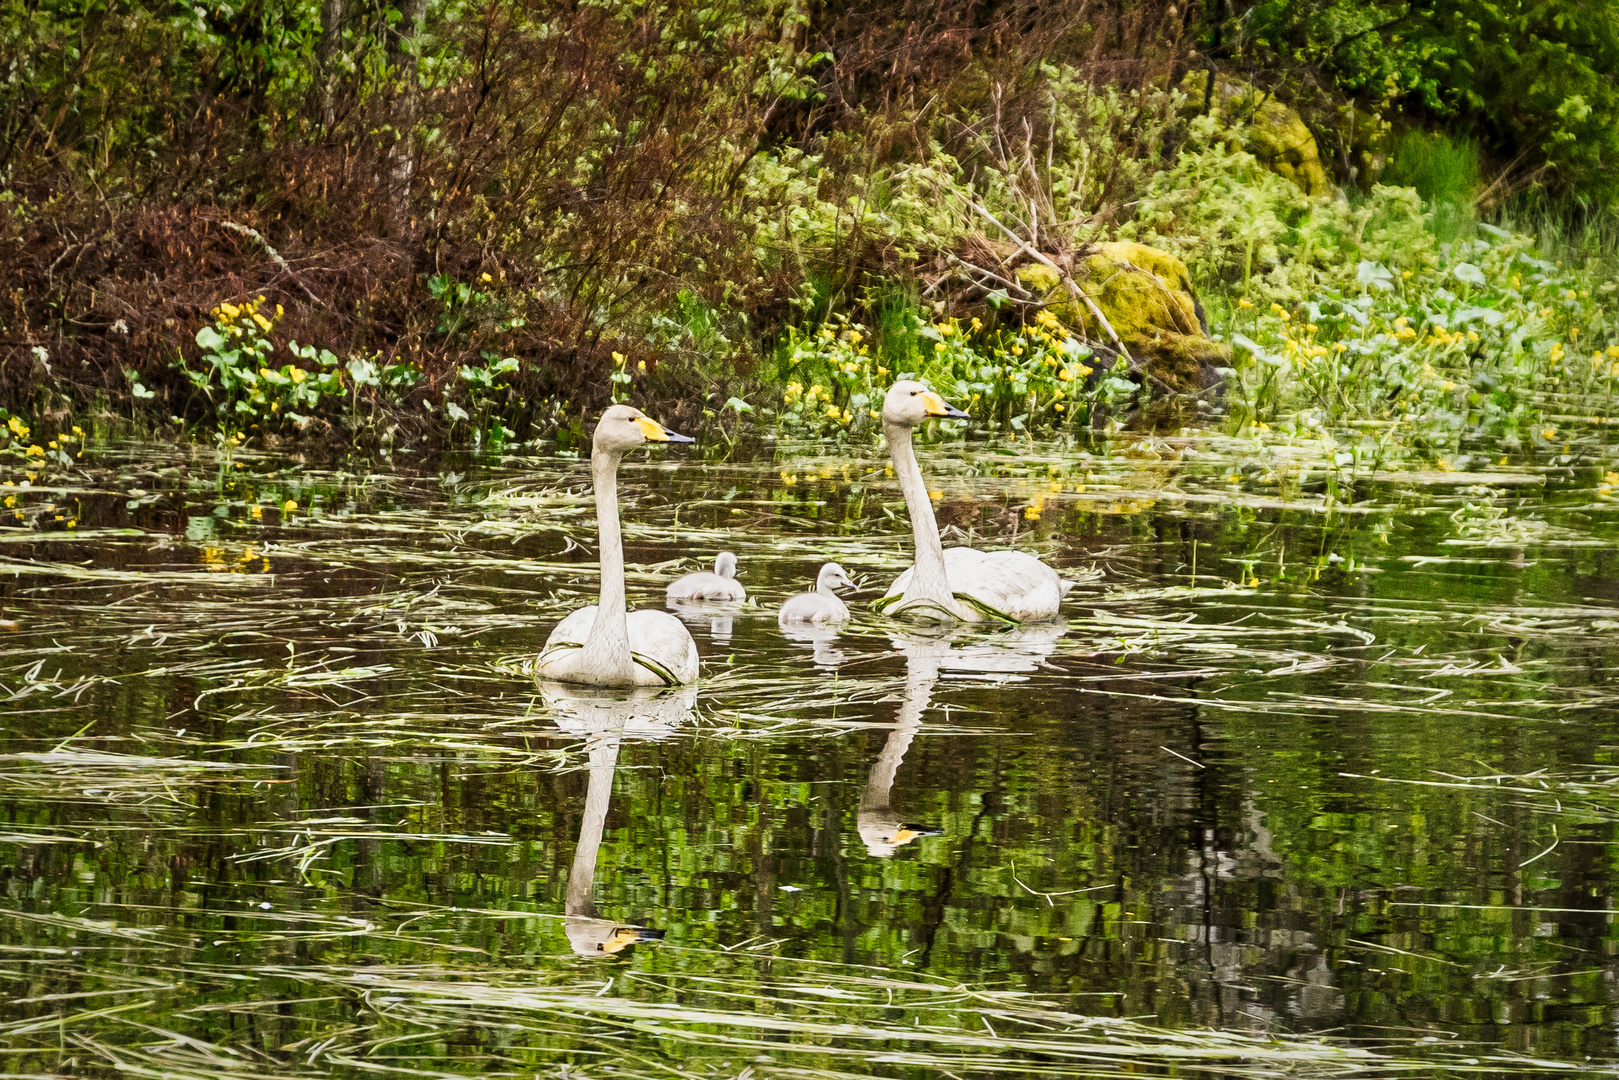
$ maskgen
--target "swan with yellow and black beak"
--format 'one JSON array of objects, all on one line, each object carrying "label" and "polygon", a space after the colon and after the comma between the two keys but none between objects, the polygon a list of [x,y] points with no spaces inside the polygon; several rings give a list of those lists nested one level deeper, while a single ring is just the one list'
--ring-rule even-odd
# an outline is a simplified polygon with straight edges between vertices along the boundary
[{"label": "swan with yellow and black beak", "polygon": [[652,443],[690,443],[695,440],[671,431],[631,406],[620,404],[605,410],[594,433],[591,460],[599,539],[601,576],[599,603],[573,611],[554,628],[538,658],[535,673],[541,679],[606,687],[685,685],[698,678],[699,658],[693,638],[679,619],[665,612],[649,609],[627,611],[625,571],[616,482],[619,465],[626,450]]},{"label": "swan with yellow and black beak", "polygon": [[931,419],[968,419],[968,415],[920,382],[902,379],[888,390],[882,410],[883,426],[895,472],[904,495],[912,525],[915,551],[913,566],[902,573],[875,606],[878,611],[892,616],[941,622],[993,620],[1013,624],[1049,621],[1058,617],[1061,600],[1073,585],[1032,555],[1015,550],[981,551],[965,547],[943,548],[934,512],[912,444],[912,430]]}]

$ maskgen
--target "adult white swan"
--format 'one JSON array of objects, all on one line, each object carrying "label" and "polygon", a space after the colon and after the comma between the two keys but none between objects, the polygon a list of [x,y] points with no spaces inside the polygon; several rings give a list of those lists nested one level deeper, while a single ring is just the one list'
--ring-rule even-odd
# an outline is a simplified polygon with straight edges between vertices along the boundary
[{"label": "adult white swan", "polygon": [[916,562],[893,582],[886,595],[873,606],[881,613],[938,621],[995,619],[1009,623],[1041,622],[1057,618],[1061,599],[1072,586],[1030,554],[1010,550],[983,552],[964,547],[943,549],[931,502],[912,445],[912,430],[931,418],[967,419],[967,414],[945,402],[942,397],[919,382],[903,380],[892,385],[885,398],[881,417],[892,460],[911,517]]},{"label": "adult white swan", "polygon": [[537,678],[608,687],[680,685],[696,681],[699,658],[692,637],[680,620],[664,612],[648,609],[627,612],[624,561],[616,486],[617,469],[625,451],[652,442],[691,443],[694,439],[674,433],[631,406],[619,404],[604,411],[594,434],[591,464],[597,514],[601,576],[599,604],[575,610],[554,628],[536,662]]}]

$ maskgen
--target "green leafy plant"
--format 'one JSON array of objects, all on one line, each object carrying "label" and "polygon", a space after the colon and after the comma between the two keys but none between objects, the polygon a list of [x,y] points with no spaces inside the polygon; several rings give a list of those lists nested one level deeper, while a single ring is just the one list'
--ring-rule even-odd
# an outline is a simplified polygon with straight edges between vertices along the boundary
[{"label": "green leafy plant", "polygon": [[1578,415],[1605,410],[1619,391],[1619,320],[1612,309],[1613,283],[1593,282],[1587,268],[1567,268],[1541,257],[1531,238],[1484,224],[1477,239],[1450,245],[1440,266],[1396,272],[1380,263],[1361,261],[1353,288],[1322,288],[1296,303],[1264,306],[1240,299],[1228,323],[1238,355],[1233,388],[1238,426],[1263,425],[1305,416],[1315,426],[1380,430],[1391,444],[1426,452],[1445,464],[1464,450],[1498,455],[1561,447],[1560,430],[1549,414]]},{"label": "green leafy plant", "polygon": [[1127,377],[1128,365],[1123,359],[1101,363],[1079,336],[1048,311],[1038,311],[1028,325],[991,329],[978,317],[962,320],[912,308],[887,312],[883,332],[874,342],[866,326],[839,315],[809,333],[791,327],[780,347],[779,362],[785,384],[776,423],[785,434],[845,439],[875,432],[885,391],[897,378],[920,377],[969,412],[988,430],[1013,433],[1070,430],[1089,421],[1098,406],[1115,406],[1138,395],[1141,386]]},{"label": "green leafy plant", "polygon": [[[337,357],[329,351],[290,343],[289,352],[310,367],[290,362],[273,368],[270,359],[276,348],[272,335],[276,321],[261,311],[265,301],[263,297],[240,305],[224,302],[212,310],[213,322],[197,331],[196,342],[201,350],[201,369],[181,363],[187,381],[213,403],[221,437],[239,435],[250,426],[284,418],[301,424],[327,397],[344,393],[342,370]],[[277,306],[275,319],[284,313]]]}]

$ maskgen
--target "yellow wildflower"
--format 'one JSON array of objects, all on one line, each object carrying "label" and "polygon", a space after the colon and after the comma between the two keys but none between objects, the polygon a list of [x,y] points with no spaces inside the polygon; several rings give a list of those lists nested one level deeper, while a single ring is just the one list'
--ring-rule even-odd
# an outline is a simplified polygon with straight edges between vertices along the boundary
[{"label": "yellow wildflower", "polygon": [[268,332],[272,327],[271,322],[258,312],[253,312],[252,318],[262,331]]},{"label": "yellow wildflower", "polygon": [[1244,309],[1251,308],[1255,305],[1248,298],[1241,298],[1238,302],[1238,307]]},{"label": "yellow wildflower", "polygon": [[289,371],[289,376],[294,383],[300,382],[306,377],[306,373],[303,369],[294,367]]},{"label": "yellow wildflower", "polygon": [[488,284],[494,282],[492,277],[489,273],[485,272],[480,275],[480,283]]},{"label": "yellow wildflower", "polygon": [[298,509],[298,503],[294,500],[288,500],[283,503],[282,510],[285,513],[290,513]]}]

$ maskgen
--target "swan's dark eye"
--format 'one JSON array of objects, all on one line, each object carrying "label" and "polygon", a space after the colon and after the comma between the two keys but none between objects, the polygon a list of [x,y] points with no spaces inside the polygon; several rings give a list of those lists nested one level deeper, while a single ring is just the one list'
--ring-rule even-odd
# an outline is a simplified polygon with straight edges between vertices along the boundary
[{"label": "swan's dark eye", "polygon": [[919,391],[914,391],[910,392],[911,396],[916,396],[921,392]]}]

